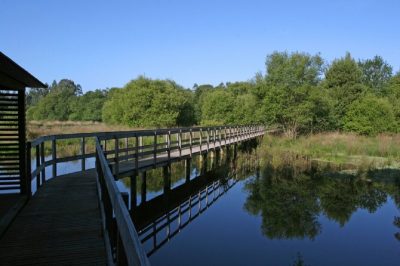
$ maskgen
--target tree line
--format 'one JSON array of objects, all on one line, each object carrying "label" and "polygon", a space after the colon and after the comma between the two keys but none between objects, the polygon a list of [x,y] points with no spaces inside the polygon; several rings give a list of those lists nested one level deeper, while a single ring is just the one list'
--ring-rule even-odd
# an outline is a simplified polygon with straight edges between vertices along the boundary
[{"label": "tree line", "polygon": [[373,135],[383,132],[398,132],[400,124],[400,72],[393,74],[393,68],[380,56],[364,60],[356,60],[348,53],[343,57],[328,63],[318,54],[314,55],[298,52],[275,52],[267,56],[265,74],[258,73],[250,81],[221,83],[217,86],[196,84],[190,89],[185,88],[171,80],[155,80],[141,76],[131,81],[122,88],[114,88],[83,93],[81,87],[70,80],[54,81],[52,85],[45,89],[32,89],[27,93],[28,119],[37,120],[69,120],[102,121],[106,123],[126,125],[134,127],[164,127],[199,125],[223,125],[259,123],[282,128],[288,136],[295,137],[299,134],[304,134],[334,130],[349,131],[367,135]]}]

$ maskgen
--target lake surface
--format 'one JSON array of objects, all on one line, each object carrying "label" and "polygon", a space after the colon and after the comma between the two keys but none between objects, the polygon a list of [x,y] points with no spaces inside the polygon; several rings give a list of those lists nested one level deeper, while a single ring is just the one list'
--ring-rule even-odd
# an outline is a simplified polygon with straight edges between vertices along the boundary
[{"label": "lake surface", "polygon": [[[136,196],[137,206],[133,208],[134,220],[139,234],[152,265],[400,265],[400,171],[395,169],[372,170],[360,175],[337,166],[322,165],[303,161],[279,161],[258,157],[253,153],[242,152],[235,158],[224,155],[218,157],[210,153],[206,160],[194,156],[188,169],[185,161],[174,163],[169,169],[159,168],[147,172],[145,184],[140,177],[136,182]],[[58,164],[58,174],[80,171],[81,161]],[[116,182],[121,191],[130,193],[131,179],[127,178]],[[89,169],[94,166],[94,159],[87,159],[86,164]],[[169,189],[164,189],[166,175],[170,183]],[[46,167],[47,176],[51,176],[51,167]],[[37,190],[33,181],[33,190]]]},{"label": "lake surface", "polygon": [[[161,168],[149,171],[146,178],[146,196],[144,200],[140,193],[143,187],[139,179],[137,183],[137,199],[138,205],[134,210],[135,223],[152,265],[400,265],[400,175],[398,170],[375,170],[359,176],[335,169],[335,167],[303,163],[299,166],[286,163],[277,166],[252,155],[239,155],[236,160],[224,158],[209,158],[206,164],[198,158],[194,158],[190,170],[190,180],[185,177],[185,167],[184,162],[173,164],[171,170],[171,190],[165,190],[163,186],[164,175]],[[129,191],[129,180],[120,180],[119,185],[122,190]]]}]

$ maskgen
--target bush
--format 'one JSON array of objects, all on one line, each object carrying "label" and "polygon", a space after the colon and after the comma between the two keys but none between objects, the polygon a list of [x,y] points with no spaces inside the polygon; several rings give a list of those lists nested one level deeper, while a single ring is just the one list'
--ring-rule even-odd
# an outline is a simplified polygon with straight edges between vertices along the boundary
[{"label": "bush", "polygon": [[393,132],[397,129],[396,125],[396,121],[392,106],[387,99],[383,98],[378,98],[373,95],[367,95],[351,104],[344,118],[344,129],[347,131],[351,131],[366,135],[375,135],[379,133],[386,132]]}]

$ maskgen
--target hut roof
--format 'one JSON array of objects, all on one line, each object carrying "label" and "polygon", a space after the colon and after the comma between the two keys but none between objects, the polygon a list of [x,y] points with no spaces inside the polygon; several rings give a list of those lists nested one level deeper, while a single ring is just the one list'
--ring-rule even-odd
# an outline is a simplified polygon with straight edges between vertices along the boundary
[{"label": "hut roof", "polygon": [[0,51],[0,90],[15,89],[23,89],[27,87],[36,88],[43,88],[47,86],[40,81],[20,66]]}]

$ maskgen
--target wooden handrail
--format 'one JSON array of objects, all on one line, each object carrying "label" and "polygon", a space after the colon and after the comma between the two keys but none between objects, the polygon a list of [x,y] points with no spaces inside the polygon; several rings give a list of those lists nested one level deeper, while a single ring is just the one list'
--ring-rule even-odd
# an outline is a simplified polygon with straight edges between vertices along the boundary
[{"label": "wooden handrail", "polygon": [[[112,248],[115,249],[114,254],[116,254],[117,265],[150,265],[146,254],[142,246],[135,228],[130,216],[128,209],[117,186],[110,168],[106,159],[98,138],[96,138],[96,167],[101,190],[101,197],[106,218],[104,225],[105,229],[109,232],[113,231],[111,220],[114,213],[117,228],[117,232],[115,232],[117,236],[122,242],[122,248],[118,243],[115,247],[115,243],[110,243]],[[123,256],[119,256],[120,255],[122,251]]]},{"label": "wooden handrail", "polygon": [[[82,160],[80,171],[84,171],[88,169],[85,160],[89,158],[95,158],[95,152],[86,153],[87,140],[97,138],[106,145],[108,141],[113,141],[114,145],[118,145],[118,149],[107,149],[104,145],[104,150],[106,157],[110,162],[115,163],[128,160],[136,160],[152,155],[155,165],[157,162],[157,154],[164,152],[169,154],[174,151],[179,151],[180,155],[185,148],[191,149],[193,145],[199,145],[204,150],[209,151],[210,144],[228,145],[227,140],[238,142],[245,139],[250,133],[264,132],[264,126],[252,125],[250,126],[201,127],[174,128],[164,129],[131,131],[109,132],[82,133],[59,135],[52,135],[40,137],[32,141],[27,144],[27,160],[37,159],[36,164],[27,164],[27,168],[28,196],[32,194],[29,187],[31,179],[36,178],[37,189],[44,184],[46,180],[46,173],[45,168],[50,165],[52,169],[52,177],[57,177],[57,164],[59,163]],[[57,143],[62,141],[75,139],[80,143],[79,154],[71,156],[57,157]],[[48,141],[51,148],[51,156],[46,161],[44,152],[46,145]],[[157,136],[167,137],[167,140],[157,144]],[[125,148],[119,148],[119,140],[125,141]],[[143,143],[144,138],[153,139],[152,143]],[[129,147],[128,139],[132,139],[132,143]],[[118,172],[118,165],[115,170]]]}]

